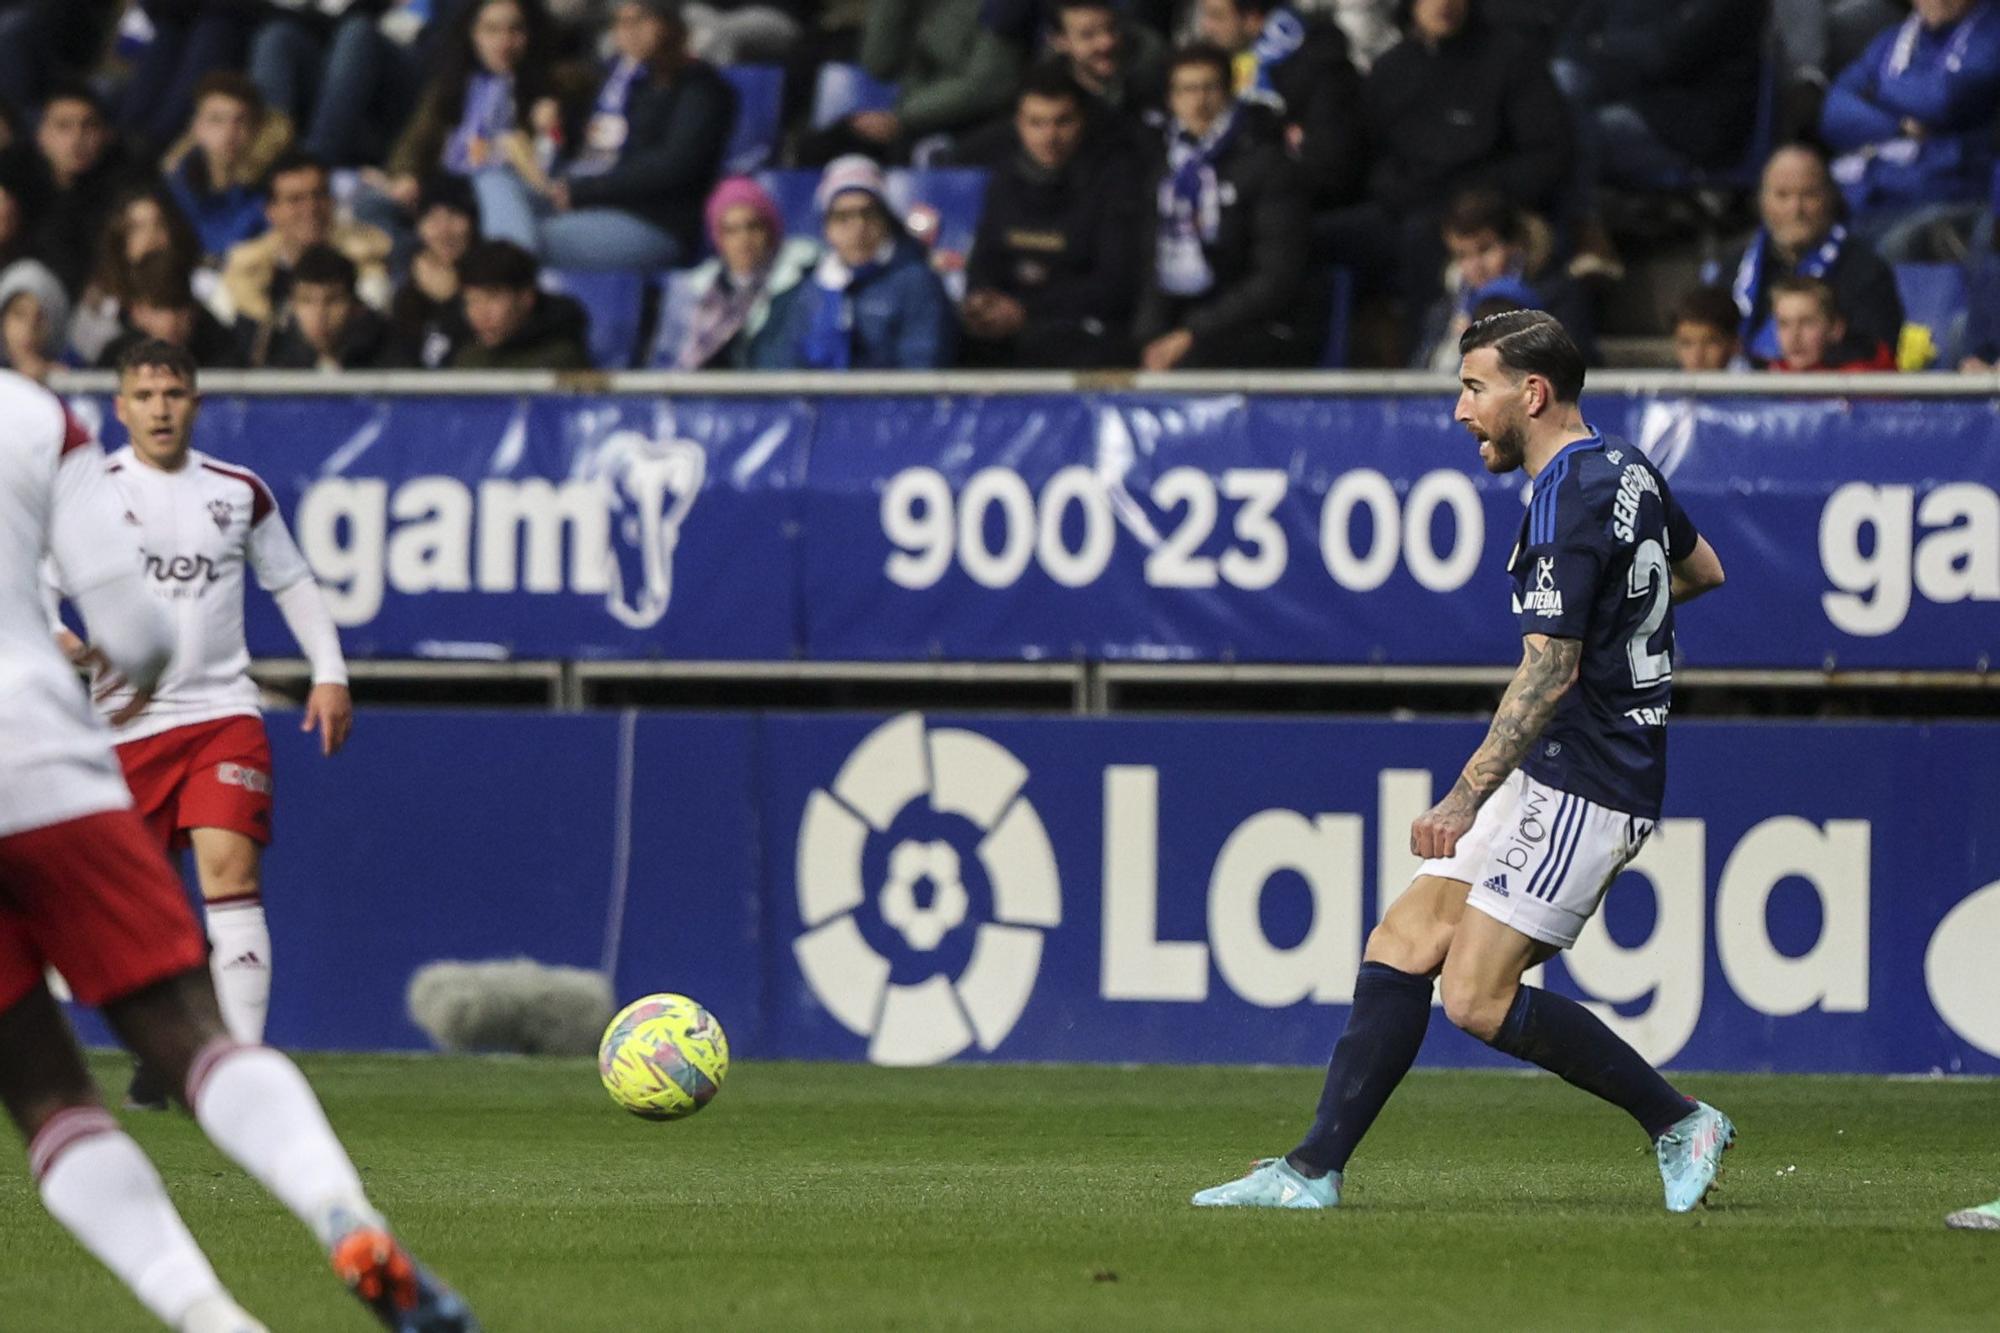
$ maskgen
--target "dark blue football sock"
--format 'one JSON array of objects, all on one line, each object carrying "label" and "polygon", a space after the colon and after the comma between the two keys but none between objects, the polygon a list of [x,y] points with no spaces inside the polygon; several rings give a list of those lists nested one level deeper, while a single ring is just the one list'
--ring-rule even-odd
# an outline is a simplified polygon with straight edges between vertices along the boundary
[{"label": "dark blue football sock", "polygon": [[1650,1064],[1583,1005],[1558,994],[1521,985],[1500,1030],[1490,1043],[1495,1049],[1553,1072],[1566,1081],[1629,1112],[1653,1139],[1691,1112],[1694,1105],[1667,1082]]},{"label": "dark blue football sock", "polygon": [[1357,975],[1353,1002],[1346,1029],[1334,1048],[1314,1122],[1306,1137],[1286,1158],[1295,1169],[1314,1177],[1343,1169],[1354,1150],[1415,1060],[1430,1018],[1433,983],[1430,977],[1410,974],[1379,962],[1364,962]]}]

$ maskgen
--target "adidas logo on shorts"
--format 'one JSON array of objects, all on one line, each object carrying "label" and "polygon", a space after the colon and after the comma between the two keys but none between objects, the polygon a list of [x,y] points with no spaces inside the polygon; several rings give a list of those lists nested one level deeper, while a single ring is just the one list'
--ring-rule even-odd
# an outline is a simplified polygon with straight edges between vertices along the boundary
[{"label": "adidas logo on shorts", "polygon": [[1482,884],[1483,888],[1500,896],[1508,896],[1507,878],[1504,872],[1491,877]]}]

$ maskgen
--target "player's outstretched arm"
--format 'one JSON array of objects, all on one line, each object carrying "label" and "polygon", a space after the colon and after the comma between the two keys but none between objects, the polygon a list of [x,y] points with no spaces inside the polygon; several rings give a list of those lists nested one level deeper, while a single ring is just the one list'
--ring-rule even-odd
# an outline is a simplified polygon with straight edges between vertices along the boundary
[{"label": "player's outstretched arm", "polygon": [[1705,538],[1698,538],[1693,551],[1686,557],[1673,563],[1671,570],[1671,595],[1673,603],[1680,604],[1720,587],[1725,581],[1726,576],[1718,556]]},{"label": "player's outstretched arm", "polygon": [[1460,837],[1471,827],[1480,806],[1520,764],[1554,713],[1558,701],[1577,679],[1582,649],[1582,640],[1531,634],[1523,636],[1524,656],[1498,707],[1486,739],[1470,759],[1448,795],[1412,825],[1411,852],[1425,858],[1452,856]]}]

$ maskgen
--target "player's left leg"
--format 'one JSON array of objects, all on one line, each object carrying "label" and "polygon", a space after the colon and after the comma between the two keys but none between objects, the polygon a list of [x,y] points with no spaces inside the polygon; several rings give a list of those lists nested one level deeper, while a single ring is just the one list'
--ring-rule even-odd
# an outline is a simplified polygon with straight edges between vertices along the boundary
[{"label": "player's left leg", "polygon": [[1553,992],[1520,983],[1527,968],[1557,952],[1557,942],[1535,939],[1483,910],[1469,910],[1461,922],[1443,966],[1441,990],[1447,1017],[1457,1026],[1507,1054],[1541,1067],[1630,1113],[1657,1146],[1669,1209],[1685,1212],[1704,1198],[1718,1173],[1720,1152],[1733,1140],[1734,1129],[1720,1113],[1681,1094],[1638,1053],[1581,1004]]},{"label": "player's left leg", "polygon": [[251,837],[230,828],[195,827],[188,830],[204,906],[212,969],[218,1001],[231,1034],[239,1041],[254,1043],[263,1040],[271,983],[271,940],[261,895],[261,845]]}]

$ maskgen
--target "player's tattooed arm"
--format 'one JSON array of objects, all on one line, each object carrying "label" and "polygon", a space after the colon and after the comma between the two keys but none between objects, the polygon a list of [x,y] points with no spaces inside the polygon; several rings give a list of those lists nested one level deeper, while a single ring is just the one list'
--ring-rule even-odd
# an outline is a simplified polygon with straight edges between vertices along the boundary
[{"label": "player's tattooed arm", "polygon": [[1451,856],[1461,835],[1470,827],[1480,806],[1520,764],[1553,715],[1560,698],[1577,678],[1582,648],[1581,640],[1530,634],[1523,637],[1524,657],[1504,695],[1485,739],[1444,799],[1412,826],[1412,852],[1423,857]]}]

